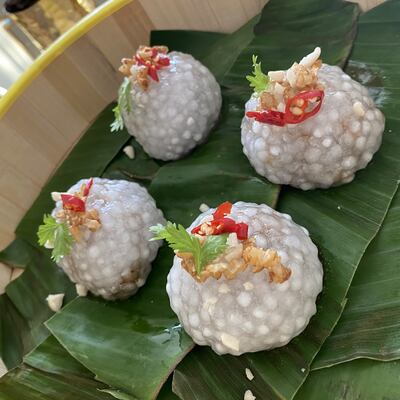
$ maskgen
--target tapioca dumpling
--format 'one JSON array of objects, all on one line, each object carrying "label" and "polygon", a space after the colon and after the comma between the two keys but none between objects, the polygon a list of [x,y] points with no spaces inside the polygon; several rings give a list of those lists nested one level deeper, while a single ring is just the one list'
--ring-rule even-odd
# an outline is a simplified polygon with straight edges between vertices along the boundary
[{"label": "tapioca dumpling", "polygon": [[[144,284],[151,269],[151,263],[156,256],[161,242],[149,242],[151,235],[148,227],[165,221],[161,212],[146,189],[135,183],[122,180],[95,179],[82,179],[64,193],[51,193],[56,204],[51,216],[45,216],[45,224],[39,228],[39,236],[45,246],[53,249],[53,258],[73,282],[79,285],[81,291],[87,290],[106,299],[118,299],[130,297]],[[43,232],[47,230],[53,235],[44,238]]]},{"label": "tapioca dumpling", "polygon": [[[197,344],[211,346],[216,353],[239,355],[244,353],[270,349],[282,346],[303,331],[316,311],[316,299],[322,288],[323,272],[317,249],[311,240],[306,229],[294,223],[289,215],[280,213],[263,204],[237,202],[229,207],[224,203],[225,214],[221,214],[221,206],[199,215],[187,230],[188,234],[200,240],[203,249],[207,248],[209,239],[213,241],[212,247],[216,249],[217,241],[225,243],[225,247],[198,270],[190,249],[173,245],[176,255],[167,280],[167,289],[171,306],[185,330]],[[169,223],[164,230],[171,232],[173,226]],[[157,238],[170,238],[167,233]]]},{"label": "tapioca dumpling", "polygon": [[243,146],[243,151],[256,171],[273,183],[290,185],[305,190],[316,188],[327,188],[351,182],[357,171],[366,167],[380,146],[385,123],[383,114],[375,105],[366,88],[342,71],[340,67],[323,64],[319,58],[320,48],[314,51],[286,71],[272,71],[268,73],[269,81],[264,90],[255,91],[245,106],[246,113],[241,126],[241,139]]},{"label": "tapioca dumpling", "polygon": [[149,155],[154,158],[164,160],[173,160],[182,158],[205,140],[218,119],[222,101],[220,87],[211,72],[191,55],[180,52],[169,52],[165,46],[157,46],[151,47],[141,46],[132,59],[123,59],[120,70],[126,77],[120,91],[119,102],[120,118],[130,134],[135,137]]}]

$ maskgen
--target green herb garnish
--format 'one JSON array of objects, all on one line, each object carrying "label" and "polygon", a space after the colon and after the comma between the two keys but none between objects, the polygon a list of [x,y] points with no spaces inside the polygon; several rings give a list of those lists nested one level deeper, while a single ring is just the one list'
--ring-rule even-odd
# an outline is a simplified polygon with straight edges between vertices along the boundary
[{"label": "green herb garnish", "polygon": [[48,243],[53,246],[52,253],[52,259],[57,262],[64,256],[69,254],[71,250],[74,239],[70,232],[68,227],[66,223],[59,223],[50,215],[44,215],[43,221],[43,225],[40,225],[37,233],[39,239],[38,241],[41,246],[43,246]]},{"label": "green herb garnish", "polygon": [[256,93],[260,93],[266,89],[269,82],[269,78],[268,75],[264,74],[262,71],[261,66],[261,62],[257,63],[258,56],[254,55],[252,57],[253,66],[254,70],[253,71],[253,75],[247,75],[246,78],[250,83],[250,85]]},{"label": "green herb garnish", "polygon": [[110,126],[111,128],[111,132],[115,132],[123,129],[124,125],[122,114],[122,110],[124,110],[128,113],[131,111],[132,105],[131,97],[132,83],[129,78],[125,77],[125,78],[118,92],[118,102],[117,106],[113,110],[114,116],[114,120]]},{"label": "green herb garnish", "polygon": [[150,240],[158,240],[162,239],[166,240],[171,248],[176,251],[184,253],[191,253],[193,256],[195,264],[196,272],[199,275],[207,264],[219,256],[227,247],[227,239],[228,235],[224,234],[222,235],[208,236],[206,241],[202,244],[197,237],[188,233],[182,225],[177,225],[168,221],[165,226],[159,224],[150,228],[150,230],[156,235]]}]

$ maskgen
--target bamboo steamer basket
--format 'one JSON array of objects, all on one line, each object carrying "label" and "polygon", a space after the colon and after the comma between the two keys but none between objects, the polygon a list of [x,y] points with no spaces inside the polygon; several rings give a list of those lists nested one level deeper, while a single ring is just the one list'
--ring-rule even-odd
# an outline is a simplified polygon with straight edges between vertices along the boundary
[{"label": "bamboo steamer basket", "polygon": [[[259,12],[268,0],[110,0],[82,20],[47,49],[17,81],[0,101],[0,249],[5,247],[14,239],[14,231],[21,218],[29,208],[46,182],[99,113],[110,103],[115,100],[122,77],[118,70],[122,57],[132,54],[139,45],[148,43],[150,31],[154,29],[187,29],[226,32],[231,32],[238,28]],[[22,271],[12,270],[0,263],[0,294],[9,281],[17,277]],[[382,0],[352,0],[359,3],[364,11],[384,2]]]}]

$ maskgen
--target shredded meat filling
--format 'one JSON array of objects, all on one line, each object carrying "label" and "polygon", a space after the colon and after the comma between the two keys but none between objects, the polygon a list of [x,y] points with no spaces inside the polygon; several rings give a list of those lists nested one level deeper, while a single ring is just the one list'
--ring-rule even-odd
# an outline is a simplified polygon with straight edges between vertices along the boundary
[{"label": "shredded meat filling", "polygon": [[[159,64],[162,62],[161,58],[166,56],[169,50],[167,46],[155,46],[151,47],[142,45],[131,58],[122,58],[119,70],[122,74],[129,78],[133,78],[133,80],[145,90],[147,90],[149,83],[148,77],[149,75],[149,69],[154,69],[153,73],[157,74],[156,70],[166,64]],[[132,67],[136,65],[136,69],[133,73]],[[140,63],[137,63],[139,59]]]},{"label": "shredded meat filling", "polygon": [[[63,222],[66,222],[69,227],[70,232],[76,241],[79,241],[81,237],[81,228],[84,227],[88,228],[91,232],[97,231],[101,226],[99,214],[97,210],[93,209],[80,212],[64,208],[56,213],[56,218]],[[79,191],[74,193],[74,196],[86,201],[85,190],[85,184],[82,184]]]},{"label": "shredded meat filling", "polygon": [[217,258],[210,263],[198,274],[197,274],[193,257],[191,253],[176,253],[181,260],[181,266],[199,282],[204,282],[211,277],[218,280],[223,276],[230,280],[235,278],[237,274],[251,267],[253,273],[257,273],[265,269],[271,282],[278,283],[283,283],[291,276],[291,270],[282,264],[279,256],[274,248],[265,250],[255,246],[254,240],[249,239],[241,243],[227,248],[223,255]]}]

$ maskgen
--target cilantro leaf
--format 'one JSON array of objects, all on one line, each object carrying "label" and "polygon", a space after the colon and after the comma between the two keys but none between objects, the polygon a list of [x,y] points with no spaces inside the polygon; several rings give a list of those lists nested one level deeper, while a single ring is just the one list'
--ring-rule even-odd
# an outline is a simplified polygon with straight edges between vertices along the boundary
[{"label": "cilantro leaf", "polygon": [[178,252],[184,252],[191,253],[193,257],[197,274],[200,274],[206,265],[219,256],[227,247],[227,235],[209,236],[203,245],[197,237],[188,233],[182,225],[177,225],[168,221],[165,226],[159,224],[150,228],[150,230],[156,235],[150,240],[166,240],[172,249]]},{"label": "cilantro leaf", "polygon": [[209,236],[206,241],[202,247],[202,251],[201,264],[202,268],[215,259],[222,253],[224,252],[227,246],[227,240],[228,234],[220,234],[222,235]]},{"label": "cilantro leaf", "polygon": [[253,65],[253,75],[255,76],[249,75],[247,75],[246,78],[250,83],[250,85],[256,93],[259,93],[263,91],[267,88],[269,82],[269,78],[268,75],[264,74],[262,71],[261,66],[261,62],[257,63],[258,56],[253,55],[252,59]]},{"label": "cilantro leaf", "polygon": [[53,247],[52,254],[52,259],[57,262],[64,256],[69,254],[71,250],[74,239],[70,232],[68,227],[66,223],[59,223],[50,215],[44,215],[43,221],[43,225],[40,225],[37,232],[39,240],[38,241],[41,246],[44,246],[49,244]]},{"label": "cilantro leaf", "polygon": [[118,102],[117,106],[113,110],[114,116],[114,120],[110,126],[111,132],[115,132],[123,129],[124,125],[122,114],[123,109],[128,113],[130,113],[132,106],[131,92],[132,90],[132,82],[129,78],[125,77],[125,78],[119,89],[118,96]]},{"label": "cilantro leaf", "polygon": [[116,132],[123,129],[124,125],[122,117],[121,112],[119,105],[118,105],[112,110],[114,114],[114,121],[110,124],[111,132]]}]

